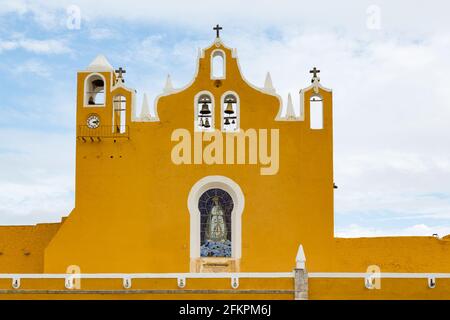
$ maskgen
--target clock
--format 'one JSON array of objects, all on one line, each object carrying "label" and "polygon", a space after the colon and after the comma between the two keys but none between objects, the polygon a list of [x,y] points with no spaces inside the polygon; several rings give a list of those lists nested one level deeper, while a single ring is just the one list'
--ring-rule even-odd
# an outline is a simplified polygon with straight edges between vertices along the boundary
[{"label": "clock", "polygon": [[99,116],[95,114],[92,114],[88,116],[87,120],[87,124],[88,128],[93,129],[94,129],[98,128],[100,124],[100,120]]}]

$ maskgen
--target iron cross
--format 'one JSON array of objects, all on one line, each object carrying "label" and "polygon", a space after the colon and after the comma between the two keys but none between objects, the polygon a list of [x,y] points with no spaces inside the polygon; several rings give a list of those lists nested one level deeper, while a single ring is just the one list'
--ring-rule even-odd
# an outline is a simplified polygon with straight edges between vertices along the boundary
[{"label": "iron cross", "polygon": [[320,69],[319,71],[315,66],[313,69],[313,70],[308,71],[312,74],[313,74],[313,78],[316,78],[317,77],[317,73],[320,73]]},{"label": "iron cross", "polygon": [[117,73],[118,73],[118,78],[122,78],[123,73],[126,73],[126,70],[121,67],[117,70],[114,71]]},{"label": "iron cross", "polygon": [[216,37],[219,38],[220,34],[219,35],[220,31],[220,30],[224,29],[217,24],[216,27],[215,27],[212,29],[216,31]]}]

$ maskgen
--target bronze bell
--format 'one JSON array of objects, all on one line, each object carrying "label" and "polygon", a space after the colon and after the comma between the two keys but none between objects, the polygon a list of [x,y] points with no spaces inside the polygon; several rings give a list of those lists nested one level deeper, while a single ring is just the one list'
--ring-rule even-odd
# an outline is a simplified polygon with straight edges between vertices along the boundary
[{"label": "bronze bell", "polygon": [[200,114],[209,114],[212,112],[209,109],[208,105],[205,101],[202,105],[202,109],[200,110]]},{"label": "bronze bell", "polygon": [[233,118],[232,123],[233,124],[235,124],[235,120]]},{"label": "bronze bell", "polygon": [[203,119],[201,118],[200,117],[199,126],[203,127]]},{"label": "bronze bell", "polygon": [[227,114],[233,114],[234,112],[232,105],[232,101],[228,100],[227,102],[227,106],[224,112]]},{"label": "bronze bell", "polygon": [[224,123],[225,125],[229,125],[230,123],[228,118],[225,118],[225,122]]},{"label": "bronze bell", "polygon": [[208,119],[207,117],[204,123],[204,127],[206,128],[209,128],[210,126],[210,124]]}]

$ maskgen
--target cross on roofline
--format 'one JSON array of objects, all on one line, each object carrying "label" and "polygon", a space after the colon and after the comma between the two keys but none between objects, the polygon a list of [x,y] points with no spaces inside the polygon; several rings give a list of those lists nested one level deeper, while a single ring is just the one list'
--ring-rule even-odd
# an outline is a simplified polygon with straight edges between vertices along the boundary
[{"label": "cross on roofline", "polygon": [[317,78],[317,73],[320,73],[320,69],[319,71],[315,66],[313,69],[308,72],[312,74],[313,74],[313,78]]},{"label": "cross on roofline", "polygon": [[121,67],[119,67],[119,69],[114,71],[117,73],[118,73],[118,78],[122,78],[123,73],[126,73],[126,70]]},{"label": "cross on roofline", "polygon": [[218,25],[220,24],[218,24],[212,29],[216,31],[216,37],[219,38],[220,36],[220,30],[224,29]]}]

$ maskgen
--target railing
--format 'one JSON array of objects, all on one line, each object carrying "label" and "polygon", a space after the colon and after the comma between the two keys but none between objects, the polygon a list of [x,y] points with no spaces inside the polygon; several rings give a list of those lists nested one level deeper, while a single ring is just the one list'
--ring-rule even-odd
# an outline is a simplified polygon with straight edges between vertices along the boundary
[{"label": "railing", "polygon": [[78,126],[77,138],[78,138],[84,141],[101,141],[102,138],[129,138],[129,125],[119,125],[115,126],[107,125],[100,126],[97,128],[90,128],[86,125]]},{"label": "railing", "polygon": [[[0,289],[0,294],[113,294],[222,294],[294,294],[298,292],[298,289],[246,289],[235,290],[239,288],[239,279],[293,279],[298,282],[295,271],[291,272],[251,272],[229,273],[83,273],[41,274],[0,274],[0,279],[11,279],[11,285],[12,289]],[[343,272],[312,272],[310,273],[305,273],[305,277],[310,279],[317,278],[341,279],[358,278],[363,279],[367,288],[370,289],[375,278],[408,279],[427,279],[429,288],[433,288],[436,284],[436,279],[450,279],[450,273],[379,273],[375,274],[369,273]],[[77,279],[122,279],[123,289],[105,289],[83,290],[76,286]],[[132,289],[132,279],[173,279],[177,281],[178,289]],[[49,289],[20,289],[21,285],[21,279],[59,279],[64,280],[65,289],[61,290]],[[230,279],[230,289],[184,289],[187,283],[188,279]]]},{"label": "railing", "polygon": [[[440,278],[450,278],[450,273],[377,273],[377,278],[382,278],[401,279],[399,278],[408,279],[417,279]],[[370,276],[373,277],[372,273],[355,273],[345,272],[331,273],[317,272],[308,273],[308,278],[366,278]]]},{"label": "railing", "polygon": [[[0,294],[286,294],[294,294],[294,289],[248,289],[236,290],[239,286],[239,279],[269,279],[294,278],[294,272],[275,272],[271,273],[257,272],[255,273],[133,273],[129,274],[121,273],[96,273],[92,274],[84,273],[46,274],[0,274],[0,279],[11,279],[11,285],[12,289],[0,289]],[[79,279],[122,279],[122,284],[124,289],[99,289],[81,290],[81,285],[77,286],[76,282]],[[132,289],[132,279],[173,279],[177,281],[178,289]],[[188,279],[227,279],[231,280],[230,285],[231,289],[184,289]],[[21,279],[59,279],[64,280],[65,290],[45,289],[20,289],[21,285]]]}]

